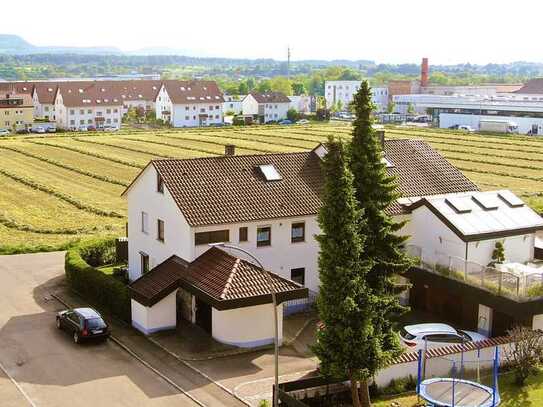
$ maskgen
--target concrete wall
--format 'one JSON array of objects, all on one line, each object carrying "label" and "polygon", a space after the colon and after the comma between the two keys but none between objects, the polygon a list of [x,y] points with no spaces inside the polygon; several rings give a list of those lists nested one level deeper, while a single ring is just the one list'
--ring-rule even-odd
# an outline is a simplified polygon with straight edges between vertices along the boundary
[{"label": "concrete wall", "polygon": [[[212,307],[212,334],[213,338],[222,343],[243,347],[253,347],[266,345],[274,342],[274,336],[273,313],[271,304],[259,305],[231,310],[219,311]],[[282,343],[282,337],[283,307],[281,303],[277,308],[279,345]]]},{"label": "concrete wall", "polygon": [[[141,276],[141,264],[140,251],[149,255],[150,269],[159,264],[174,254],[186,260],[192,260],[192,239],[189,226],[170,194],[164,185],[164,194],[157,192],[157,172],[153,166],[149,165],[140,176],[127,193],[128,205],[128,223],[129,277],[131,281]],[[164,220],[164,242],[157,240],[157,219]],[[148,219],[148,233],[143,232],[141,222],[142,212],[146,212]]]},{"label": "concrete wall", "polygon": [[[305,286],[314,291],[318,290],[319,283],[317,262],[319,247],[313,236],[319,233],[319,230],[315,215],[303,217],[254,222],[241,223],[194,228],[191,238],[191,245],[194,249],[190,256],[190,260],[194,259],[209,249],[209,245],[194,245],[194,233],[206,231],[222,230],[229,229],[230,242],[248,251],[261,261],[265,268],[285,278],[291,279],[291,269],[305,267]],[[257,247],[256,240],[257,228],[263,226],[271,226],[271,246]],[[305,242],[291,243],[291,224],[305,221]],[[239,230],[242,226],[248,228],[248,242],[239,242]],[[232,251],[233,255],[244,258],[243,253]]]},{"label": "concrete wall", "polygon": [[147,335],[161,330],[172,329],[176,328],[176,293],[175,291],[151,307],[146,307],[134,300],[131,300],[132,322],[133,327],[134,327]]}]

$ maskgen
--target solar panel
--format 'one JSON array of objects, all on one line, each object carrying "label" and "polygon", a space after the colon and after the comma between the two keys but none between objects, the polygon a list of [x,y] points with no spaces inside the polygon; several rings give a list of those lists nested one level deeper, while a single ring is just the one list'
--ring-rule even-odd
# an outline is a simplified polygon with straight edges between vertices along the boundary
[{"label": "solar panel", "polygon": [[506,190],[504,191],[500,191],[497,195],[511,207],[520,207],[524,206],[524,202],[510,191]]},{"label": "solar panel", "polygon": [[275,167],[271,164],[268,164],[264,165],[260,165],[259,167],[262,173],[268,182],[269,181],[277,181],[282,179],[281,175],[280,175]]},{"label": "solar panel", "polygon": [[458,213],[468,213],[472,210],[468,202],[465,198],[454,197],[450,197],[445,199],[445,202],[451,207]]},{"label": "solar panel", "polygon": [[472,198],[479,206],[485,210],[495,210],[499,208],[500,204],[497,197],[493,195],[485,194],[477,194],[472,196]]}]

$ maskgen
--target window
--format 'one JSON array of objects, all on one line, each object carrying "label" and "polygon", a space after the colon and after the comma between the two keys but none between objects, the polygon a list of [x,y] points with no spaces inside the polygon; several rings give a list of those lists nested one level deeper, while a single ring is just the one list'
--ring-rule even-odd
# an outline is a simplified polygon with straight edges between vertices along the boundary
[{"label": "window", "polygon": [[195,245],[202,245],[211,243],[228,242],[229,240],[229,230],[219,230],[217,231],[201,232],[195,233]]},{"label": "window", "polygon": [[157,192],[162,193],[164,193],[164,185],[162,176],[158,173],[157,174]]},{"label": "window", "polygon": [[88,109],[87,112],[88,114],[92,114],[92,110],[90,109]]},{"label": "window", "polygon": [[257,228],[257,247],[270,246],[271,244],[271,227],[267,226],[269,227],[263,227]]},{"label": "window", "polygon": [[291,229],[291,241],[292,243],[301,242],[305,241],[305,223],[303,222],[299,222],[297,223],[293,223]]},{"label": "window", "polygon": [[157,222],[157,240],[164,242],[164,221],[160,219],[158,219]]},{"label": "window", "polygon": [[188,111],[189,110],[189,106],[185,106],[185,110]]},{"label": "window", "polygon": [[219,108],[218,104],[216,107],[215,105],[215,109],[218,110]]},{"label": "window", "polygon": [[70,109],[70,113],[71,115],[75,114],[75,110],[74,109]]},{"label": "window", "polygon": [[109,114],[111,114],[111,109],[106,109],[106,113]]},{"label": "window", "polygon": [[84,114],[84,110],[82,109],[81,108],[79,112],[82,116]]},{"label": "window", "polygon": [[190,116],[185,116],[185,120],[190,120]]},{"label": "window", "polygon": [[209,110],[213,110],[213,106],[209,106]]},{"label": "window", "polygon": [[116,118],[114,118],[113,121],[114,123],[118,123],[118,119]]},{"label": "window", "polygon": [[220,119],[218,118],[221,116],[217,115],[215,117],[216,119]]},{"label": "window", "polygon": [[75,120],[70,120],[70,124],[73,125],[75,125]]},{"label": "window", "polygon": [[84,125],[85,121],[84,120],[80,120],[80,125]]},{"label": "window", "polygon": [[141,269],[142,273],[142,274],[146,274],[149,270],[149,256],[146,254],[142,252],[140,252]]},{"label": "window", "polygon": [[116,108],[114,109],[113,110],[114,113],[118,113],[118,109]]},{"label": "window", "polygon": [[148,232],[148,214],[145,212],[141,212],[141,230],[142,232],[147,234]]},{"label": "window", "polygon": [[99,111],[97,113],[96,111],[96,116],[102,116],[103,114],[103,112]]},{"label": "window", "polygon": [[88,119],[87,123],[88,121],[88,124],[92,124],[92,119]]},{"label": "window", "polygon": [[248,239],[248,228],[246,227],[240,227],[239,230],[239,242],[246,242]]},{"label": "window", "polygon": [[46,112],[49,112],[49,107],[47,106],[45,106],[44,109]]},{"label": "window", "polygon": [[291,269],[291,280],[298,283],[303,286],[305,285],[305,268],[293,268],[295,269]]},{"label": "window", "polygon": [[111,124],[111,120],[109,117],[106,121],[107,124]]}]

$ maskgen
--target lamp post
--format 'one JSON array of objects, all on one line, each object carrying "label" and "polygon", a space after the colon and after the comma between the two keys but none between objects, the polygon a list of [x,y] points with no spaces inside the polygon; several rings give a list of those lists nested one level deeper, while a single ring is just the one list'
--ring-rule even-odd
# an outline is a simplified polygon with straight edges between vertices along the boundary
[{"label": "lamp post", "polygon": [[273,407],[278,407],[278,386],[279,382],[278,375],[279,366],[278,353],[279,344],[278,343],[278,329],[277,306],[277,301],[276,294],[270,272],[267,271],[259,260],[252,254],[248,251],[240,247],[226,243],[221,242],[219,243],[212,243],[208,245],[211,247],[217,247],[235,250],[243,253],[249,257],[263,270],[268,282],[270,292],[272,299],[274,322],[274,382],[275,386],[273,393]]}]

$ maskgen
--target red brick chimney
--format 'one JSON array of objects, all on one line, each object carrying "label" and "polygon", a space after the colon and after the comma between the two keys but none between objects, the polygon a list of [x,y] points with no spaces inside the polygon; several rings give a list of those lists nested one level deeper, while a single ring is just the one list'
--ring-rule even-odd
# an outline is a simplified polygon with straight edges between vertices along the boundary
[{"label": "red brick chimney", "polygon": [[428,58],[424,58],[422,59],[421,72],[421,87],[427,87],[429,82],[429,65]]}]

